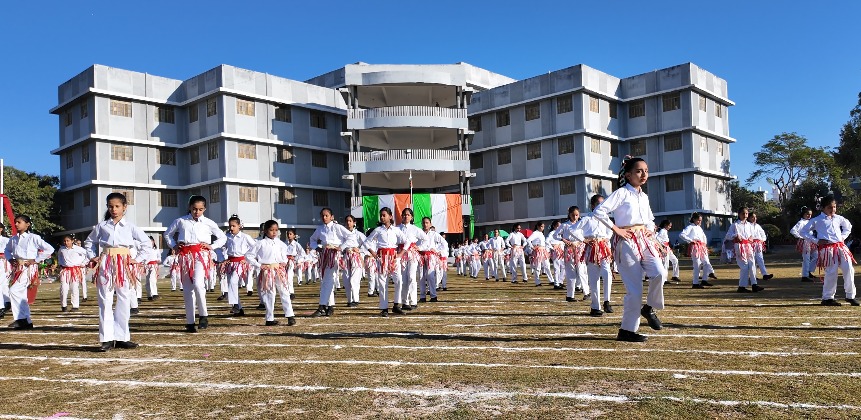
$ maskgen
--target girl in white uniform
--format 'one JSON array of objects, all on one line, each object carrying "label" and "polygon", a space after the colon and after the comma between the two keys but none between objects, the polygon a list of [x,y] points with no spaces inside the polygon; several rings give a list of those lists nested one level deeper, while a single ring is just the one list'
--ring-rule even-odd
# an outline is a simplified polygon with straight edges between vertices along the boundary
[{"label": "girl in white uniform", "polygon": [[340,275],[340,255],[343,250],[342,245],[352,236],[351,232],[341,225],[335,222],[332,210],[328,208],[323,208],[320,213],[323,224],[317,228],[310,238],[310,243],[312,248],[322,247],[322,254],[318,254],[318,265],[320,269],[321,281],[321,289],[318,309],[310,317],[330,316],[334,314],[336,278]]},{"label": "girl in white uniform", "polygon": [[[647,337],[637,333],[641,315],[647,318],[650,327],[657,330],[663,328],[653,309],[664,309],[663,285],[667,274],[663,264],[663,258],[654,237],[654,218],[647,195],[641,188],[648,180],[648,166],[642,158],[626,157],[623,162],[619,182],[620,188],[608,196],[602,204],[595,208],[592,216],[603,223],[615,233],[614,241],[615,259],[618,269],[626,288],[621,328],[617,336],[617,341],[640,342],[646,341]],[[648,294],[645,305],[642,305],[643,283],[644,276],[649,278]],[[614,221],[609,220],[612,213]]]},{"label": "girl in white uniform", "polygon": [[362,253],[360,249],[361,244],[366,240],[366,236],[360,231],[354,228],[356,224],[355,219],[352,215],[347,215],[344,220],[347,229],[351,235],[345,240],[343,245],[344,253],[342,257],[344,262],[345,269],[343,282],[349,307],[357,307],[359,304],[360,285],[363,272],[363,267],[364,263]]},{"label": "girl in white uniform", "polygon": [[427,302],[426,295],[431,294],[431,302],[437,302],[437,292],[439,281],[437,266],[439,265],[439,260],[438,247],[442,239],[432,228],[431,219],[428,217],[422,217],[422,223],[423,233],[425,234],[425,238],[417,242],[417,247],[420,257],[417,273],[417,278],[419,282],[419,292],[421,297],[417,302],[422,303]]},{"label": "girl in white uniform", "polygon": [[528,282],[528,276],[525,259],[525,248],[527,244],[527,240],[521,232],[521,224],[514,224],[512,227],[512,231],[509,235],[506,241],[511,250],[510,266],[512,273],[512,283],[517,283],[517,269],[520,265],[523,277],[523,282]]},{"label": "girl in white uniform", "polygon": [[287,266],[287,253],[286,244],[278,238],[280,232],[278,223],[272,219],[264,223],[265,237],[258,241],[254,245],[245,255],[248,264],[261,269],[258,278],[258,288],[262,300],[265,306],[265,326],[274,326],[279,324],[274,317],[275,293],[279,294],[284,312],[290,326],[295,325],[295,319],[287,284],[287,275],[285,267]]},{"label": "girl in white uniform", "polygon": [[[604,312],[613,314],[614,310],[611,305],[611,292],[612,278],[611,267],[613,260],[612,250],[610,244],[612,232],[609,228],[595,218],[590,213],[581,217],[575,227],[575,232],[585,244],[582,254],[582,259],[585,264],[588,278],[588,288],[591,301],[590,308],[590,315],[595,317],[602,316]],[[590,208],[593,210],[605,200],[603,196],[595,194],[590,200]],[[601,306],[601,278],[603,281],[603,306]]]},{"label": "girl in white uniform", "polygon": [[7,242],[4,253],[5,259],[9,261],[12,267],[9,276],[9,294],[14,321],[8,326],[15,329],[32,329],[33,325],[30,316],[30,310],[28,302],[28,289],[39,286],[38,264],[51,256],[54,251],[53,247],[46,242],[38,235],[30,232],[31,224],[30,218],[25,215],[17,215],[14,221],[18,233]]},{"label": "girl in white uniform", "polygon": [[[441,287],[442,291],[447,291],[448,266],[449,246],[445,238],[445,233],[439,233],[439,241],[437,249],[437,255],[439,259],[439,264],[437,264],[437,271],[436,276],[438,280],[437,286],[438,291]],[[436,230],[433,227],[432,230]]]},{"label": "girl in white uniform", "polygon": [[545,226],[543,222],[538,222],[534,227],[533,232],[527,240],[528,246],[533,249],[531,265],[535,271],[535,286],[541,286],[540,276],[542,272],[546,275],[550,284],[556,284],[550,266],[550,256],[544,233]]},{"label": "girl in white uniform", "polygon": [[[296,234],[293,228],[287,230],[287,239],[286,243],[287,247],[287,257],[288,263],[286,268],[287,274],[288,286],[291,300],[295,298],[295,295],[293,283],[295,273],[298,273],[297,278],[301,279],[301,275],[302,271],[301,266],[301,260],[306,256],[304,250],[301,245],[296,239]],[[299,281],[298,285],[301,285],[301,281]]]},{"label": "girl in white uniform", "polygon": [[244,315],[244,311],[239,296],[239,288],[241,283],[250,281],[249,277],[251,268],[245,256],[248,252],[256,243],[253,238],[241,231],[242,225],[241,221],[237,215],[233,215],[228,219],[229,231],[225,236],[226,238],[224,250],[226,258],[224,264],[224,277],[226,277],[227,287],[227,298],[228,302],[231,307],[230,314],[240,316]]},{"label": "girl in white uniform", "polygon": [[[98,268],[95,275],[99,309],[99,331],[100,351],[107,351],[113,348],[136,348],[138,345],[130,340],[128,321],[130,317],[130,301],[136,299],[133,289],[135,283],[139,282],[133,267],[133,250],[139,258],[144,258],[151,249],[151,242],[142,229],[127,221],[124,216],[127,206],[126,197],[120,193],[111,193],[106,197],[107,210],[105,220],[96,225],[83,244],[91,261]],[[116,306],[112,308],[115,293],[116,295]]]},{"label": "girl in white uniform", "polygon": [[[381,225],[369,234],[362,247],[378,260],[379,271],[376,277],[377,284],[376,288],[379,294],[380,317],[388,317],[388,295],[387,288],[390,276],[396,279],[398,268],[397,262],[406,251],[397,251],[398,246],[405,243],[406,239],[401,230],[393,226],[393,216],[390,208],[384,206],[379,212]],[[393,305],[393,313],[404,314],[398,302]],[[396,286],[395,298],[398,298],[400,290]]]},{"label": "girl in white uniform", "polygon": [[4,236],[5,232],[5,226],[0,222],[0,319],[2,319],[11,307],[11,302],[9,298],[9,288],[8,279],[11,272],[11,266],[5,256],[5,248],[9,241],[8,237]]},{"label": "girl in white uniform", "polygon": [[408,208],[403,208],[401,215],[402,223],[397,227],[401,230],[405,240],[402,246],[403,254],[396,264],[399,264],[395,280],[395,293],[397,294],[400,285],[401,296],[396,298],[395,303],[401,303],[402,310],[411,310],[415,308],[418,302],[417,276],[420,257],[417,246],[418,240],[426,240],[426,234],[420,229],[413,224],[414,216],[412,209]]},{"label": "girl in white uniform", "polygon": [[665,269],[669,270],[670,264],[673,268],[673,275],[671,280],[675,282],[679,282],[679,265],[678,258],[674,255],[673,248],[670,243],[668,232],[672,227],[672,223],[668,220],[664,219],[660,224],[656,234],[656,238],[658,242],[663,248],[664,254],[665,252],[664,263]]},{"label": "girl in white uniform", "polygon": [[86,250],[79,246],[75,245],[71,235],[67,235],[63,237],[63,246],[58,251],[58,262],[61,270],[59,275],[60,285],[61,311],[66,312],[69,310],[67,304],[71,291],[71,297],[72,311],[78,311],[80,302],[78,284],[84,282],[86,266],[89,261]]},{"label": "girl in white uniform", "polygon": [[581,218],[578,206],[570,206],[568,210],[568,220],[560,225],[556,232],[556,238],[565,244],[564,254],[566,277],[566,302],[573,302],[577,300],[576,293],[582,291],[584,295],[583,299],[586,300],[590,295],[587,270],[584,257],[585,247],[584,238],[579,225]]},{"label": "girl in white uniform", "polygon": [[[377,284],[376,278],[379,272],[379,264],[374,256],[369,253],[366,249],[362,248],[363,256],[364,254],[365,273],[368,286],[368,297],[372,297],[379,294],[376,288]],[[374,229],[368,229],[365,234],[366,238]]]},{"label": "girl in white uniform", "polygon": [[547,245],[550,251],[551,264],[553,268],[555,281],[554,290],[564,289],[563,285],[565,280],[564,255],[564,244],[561,240],[557,239],[556,234],[561,222],[557,220],[552,222],[550,230],[546,238]]},{"label": "girl in white uniform", "polygon": [[845,218],[836,214],[837,206],[833,196],[826,196],[821,203],[822,213],[811,220],[800,232],[805,239],[817,242],[818,252],[817,266],[825,271],[821,305],[826,306],[842,306],[834,298],[836,293],[838,269],[842,272],[844,282],[845,300],[853,306],[859,306],[859,302],[855,299],[856,293],[854,282],[854,269],[855,259],[844,243],[852,230],[852,224]]},{"label": "girl in white uniform", "polygon": [[[740,270],[739,275],[739,284],[737,292],[741,293],[754,292],[758,292],[765,289],[757,284],[754,268],[754,254],[753,250],[754,228],[752,224],[747,221],[748,211],[747,207],[743,207],[738,210],[739,219],[731,225],[725,238],[727,240],[732,240],[734,244],[734,253]],[[745,287],[749,285],[752,286],[750,290]]]},{"label": "girl in white uniform", "polygon": [[710,263],[707,245],[708,239],[701,227],[702,217],[699,213],[694,212],[690,219],[690,224],[680,233],[679,238],[683,241],[689,243],[687,253],[692,260],[693,270],[692,289],[702,289],[706,286],[714,286],[705,279],[710,278],[716,279],[712,265]]},{"label": "girl in white uniform", "polygon": [[763,254],[766,246],[767,236],[764,230],[757,222],[757,217],[755,213],[751,212],[748,217],[748,222],[753,225],[754,233],[752,242],[754,255],[755,268],[758,268],[764,281],[773,278],[773,274],[769,274],[765,266]]},{"label": "girl in white uniform", "polygon": [[157,247],[156,243],[153,237],[149,236],[151,247],[144,257],[142,256],[145,265],[145,276],[143,280],[146,282],[146,286],[148,301],[159,300],[157,285],[159,271],[161,251]]},{"label": "girl in white uniform", "polygon": [[802,207],[801,212],[801,218],[791,230],[790,232],[794,237],[798,238],[796,249],[802,256],[802,282],[812,282],[815,276],[813,272],[816,266],[818,254],[817,246],[815,241],[810,241],[802,236],[801,232],[809,222],[812,216],[812,211],[806,207]]},{"label": "girl in white uniform", "polygon": [[177,258],[173,249],[171,249],[168,255],[165,259],[162,264],[163,266],[168,267],[170,275],[171,281],[171,291],[176,291],[177,284],[179,283],[179,267],[177,263]]}]

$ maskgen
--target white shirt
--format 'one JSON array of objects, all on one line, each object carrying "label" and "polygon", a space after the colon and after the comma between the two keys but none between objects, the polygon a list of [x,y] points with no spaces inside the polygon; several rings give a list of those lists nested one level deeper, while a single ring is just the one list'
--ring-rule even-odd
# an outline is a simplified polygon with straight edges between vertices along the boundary
[{"label": "white shirt", "polygon": [[[226,243],[226,236],[212,220],[202,216],[195,221],[189,213],[173,221],[164,234],[165,241],[170,248],[175,248],[177,243],[194,244],[207,244],[214,248],[220,248]],[[174,240],[174,233],[178,233],[178,239]],[[211,243],[211,236],[215,236],[216,240]]]},{"label": "white shirt", "polygon": [[305,250],[295,239],[286,243],[286,255],[289,256],[298,257],[299,260],[306,255]]},{"label": "white shirt", "polygon": [[765,241],[767,240],[767,236],[763,229],[760,225],[756,223],[752,223],[753,227],[753,239],[762,240],[760,241]]},{"label": "white shirt", "polygon": [[273,264],[286,263],[287,246],[284,242],[277,238],[271,239],[267,237],[256,242],[252,248],[245,254],[246,259],[248,263],[256,268],[260,268],[262,264]]},{"label": "white shirt", "polygon": [[124,217],[116,223],[111,220],[105,220],[96,225],[84,242],[84,247],[87,252],[87,256],[91,259],[99,255],[101,249],[107,247],[126,247],[131,249],[130,251],[138,262],[144,262],[145,258],[152,247],[151,241],[144,231],[135,225],[129,222]]},{"label": "white shirt", "polygon": [[63,246],[58,249],[58,264],[63,267],[78,267],[86,265],[88,261],[86,250],[80,246],[74,245],[70,248]]},{"label": "white shirt", "polygon": [[655,226],[654,221],[654,216],[651,210],[647,193],[634,189],[630,184],[626,184],[625,186],[616,190],[612,193],[599,205],[593,211],[591,215],[611,229],[614,225],[610,218],[611,212],[615,221],[615,226],[622,227],[637,225],[643,225],[650,230],[654,230]]},{"label": "white shirt", "polygon": [[406,242],[406,238],[401,229],[393,226],[386,227],[384,226],[379,226],[372,231],[372,232],[362,244],[362,248],[375,252],[381,248],[396,248],[399,244],[403,244]]},{"label": "white shirt", "polygon": [[595,239],[610,239],[613,233],[612,230],[603,223],[594,217],[594,213],[589,213],[581,216],[574,228],[574,236],[580,238],[576,240],[585,240],[586,238]]},{"label": "white shirt", "polygon": [[399,224],[398,227],[404,235],[404,246],[405,248],[412,244],[417,243],[419,240],[426,239],[426,235],[423,231],[412,224]]},{"label": "white shirt", "polygon": [[439,234],[434,231],[430,230],[422,233],[425,233],[425,238],[418,240],[417,247],[419,251],[437,251],[438,244],[442,239]]},{"label": "white shirt", "polygon": [[725,238],[727,240],[749,240],[754,239],[754,231],[753,224],[746,222],[748,221],[736,220],[730,227]]},{"label": "white shirt", "polygon": [[708,240],[701,226],[691,223],[680,233],[679,238],[684,241],[689,243],[692,242],[699,242],[706,243]]},{"label": "white shirt", "polygon": [[561,224],[555,232],[555,237],[560,241],[581,242],[584,240],[583,233],[580,227],[583,218],[579,218],[577,222],[572,222],[569,220]]},{"label": "white shirt", "polygon": [[228,257],[244,256],[255,244],[254,239],[242,232],[235,233],[235,235],[229,232],[224,236],[226,237],[225,250]]},{"label": "white shirt", "polygon": [[164,260],[162,265],[167,267],[171,267],[176,261],[176,255],[168,255]]},{"label": "white shirt", "polygon": [[810,221],[810,219],[803,219],[802,217],[790,231],[791,234],[795,237],[799,239],[803,239],[801,232],[807,225]]},{"label": "white shirt", "polygon": [[529,245],[533,247],[545,247],[546,245],[545,237],[542,231],[533,231],[528,240]]},{"label": "white shirt", "polygon": [[316,249],[319,241],[321,246],[331,246],[340,247],[353,234],[343,226],[332,221],[318,227],[310,238],[311,248]]},{"label": "white shirt", "polygon": [[43,261],[49,258],[54,251],[53,247],[42,239],[39,235],[28,232],[24,232],[16,235],[9,239],[6,245],[4,255],[7,260],[20,259],[33,260],[37,262]]},{"label": "white shirt", "polygon": [[[843,242],[850,235],[852,228],[852,224],[844,217],[836,214],[830,217],[822,213],[818,217],[812,218],[804,228],[801,233],[804,238],[814,242],[818,242],[818,240],[825,240],[830,243]],[[816,235],[812,234],[815,229]]]},{"label": "white shirt", "polygon": [[0,236],[0,251],[5,251],[7,243],[8,245],[9,239],[8,237]]},{"label": "white shirt", "polygon": [[365,235],[360,231],[358,229],[354,229],[351,231],[348,230],[350,233],[349,237],[344,241],[342,249],[359,248],[363,242],[367,239]]},{"label": "white shirt", "polygon": [[447,241],[440,235],[437,236],[439,236],[439,240],[437,250],[440,255],[440,256],[447,257],[449,256],[449,246]]},{"label": "white shirt", "polygon": [[[141,261],[149,262],[150,261],[156,261],[160,260],[160,249],[151,246],[148,251],[141,252]],[[150,240],[150,244],[152,243]]]},{"label": "white shirt", "polygon": [[507,242],[511,247],[518,246],[525,246],[527,242],[525,237],[522,233],[518,232],[511,232],[507,238]]},{"label": "white shirt", "polygon": [[496,236],[490,239],[490,246],[492,250],[499,251],[503,250],[506,248],[506,244],[505,239],[500,236]]},{"label": "white shirt", "polygon": [[667,229],[659,228],[657,232],[656,233],[656,240],[662,244],[666,244],[670,242],[669,240],[668,233]]}]

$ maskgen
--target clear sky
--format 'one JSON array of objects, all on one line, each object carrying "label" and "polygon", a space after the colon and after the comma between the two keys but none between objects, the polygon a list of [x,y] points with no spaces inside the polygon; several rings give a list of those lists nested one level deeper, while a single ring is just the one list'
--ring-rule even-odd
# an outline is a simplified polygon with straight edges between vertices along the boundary
[{"label": "clear sky", "polygon": [[645,1],[436,1],[161,1],[132,2],[95,0],[14,2],[5,4],[0,12],[1,59],[0,66],[0,156],[9,164],[28,171],[59,174],[59,158],[48,153],[58,146],[59,117],[47,113],[57,102],[57,86],[95,63],[184,80],[222,63],[301,81],[358,60],[370,63],[452,63],[464,61],[519,80],[581,63],[621,78],[690,61],[728,81],[730,99],[738,104],[729,110],[730,134],[739,141],[731,147],[731,171],[743,182],[754,168],[752,154],[777,133],[794,131],[809,138],[811,145],[837,147],[839,131],[861,90],[861,56],[856,45],[861,2],[743,1],[697,2],[669,0],[659,2]]}]

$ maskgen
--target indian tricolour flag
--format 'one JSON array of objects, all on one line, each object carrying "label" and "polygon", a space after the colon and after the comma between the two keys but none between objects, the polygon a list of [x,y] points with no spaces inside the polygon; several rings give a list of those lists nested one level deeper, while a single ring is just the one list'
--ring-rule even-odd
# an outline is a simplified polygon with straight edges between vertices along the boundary
[{"label": "indian tricolour flag", "polygon": [[[430,217],[433,225],[437,232],[456,233],[463,233],[462,215],[471,213],[468,205],[462,205],[460,194],[412,194],[416,226],[420,225],[422,217]],[[405,208],[410,207],[410,194],[390,194],[392,195],[363,196],[363,205],[362,214],[366,228],[375,226],[379,218],[379,210],[385,207],[392,209],[397,223],[401,222],[400,213]]]}]

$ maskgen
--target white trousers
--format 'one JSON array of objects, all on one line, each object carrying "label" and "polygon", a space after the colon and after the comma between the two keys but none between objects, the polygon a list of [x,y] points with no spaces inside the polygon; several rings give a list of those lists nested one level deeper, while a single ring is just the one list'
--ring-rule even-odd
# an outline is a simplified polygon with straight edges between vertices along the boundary
[{"label": "white trousers", "polygon": [[517,282],[518,274],[517,270],[519,265],[520,269],[521,268],[524,281],[528,281],[528,275],[525,260],[525,254],[522,253],[516,256],[512,252],[510,259],[511,268],[512,274],[512,282]]},{"label": "white trousers", "polygon": [[384,274],[380,271],[375,276],[374,274],[376,284],[375,285],[376,290],[379,294],[379,309],[388,309],[389,302],[388,295],[388,286],[390,277],[394,279],[395,287],[394,299],[399,300],[400,282],[395,274],[395,273],[399,271],[399,263],[395,263],[395,272]]},{"label": "white trousers", "polygon": [[341,273],[336,260],[334,267],[330,267],[320,268],[323,270],[320,288],[320,294],[319,305],[328,306],[335,306],[335,297],[334,292],[336,285],[337,278]]},{"label": "white trousers", "polygon": [[633,332],[637,332],[640,324],[643,292],[643,276],[649,277],[646,304],[657,310],[664,309],[663,283],[666,279],[667,272],[664,267],[662,259],[651,254],[648,250],[644,250],[642,257],[636,247],[630,240],[623,240],[618,243],[616,251],[616,259],[619,272],[626,289],[626,294],[623,300],[624,306],[622,317],[621,329]]},{"label": "white trousers", "polygon": [[[117,287],[110,281],[101,274],[96,283],[99,309],[99,342],[120,341],[130,341],[129,321],[130,313],[130,301],[136,299],[130,289],[128,280],[124,281],[122,286]],[[114,307],[114,295],[116,295],[116,304]]]},{"label": "white trousers", "polygon": [[[431,263],[430,264],[426,263],[422,260],[419,266],[417,277],[421,278],[420,283],[420,295],[422,299],[426,297],[428,290],[432,298],[438,297],[436,292],[438,281],[437,273],[435,264]],[[432,256],[429,258],[436,258],[438,257]]]},{"label": "white trousers", "polygon": [[809,248],[805,244],[804,249],[802,255],[802,277],[807,277],[809,273],[813,273],[816,269],[818,254],[817,252],[810,252]]},{"label": "white trousers", "polygon": [[555,271],[555,283],[557,286],[561,285],[565,283],[567,279],[564,261],[564,258],[556,258],[553,262],[553,267]]},{"label": "white trousers", "polygon": [[194,263],[194,277],[192,280],[186,273],[182,273],[182,282],[183,293],[186,315],[186,325],[195,324],[195,307],[197,307],[198,312],[201,317],[208,316],[206,297],[206,292],[205,271],[201,262],[196,260]]},{"label": "white trousers", "polygon": [[[596,309],[600,310],[602,301],[606,301],[610,301],[611,297],[612,276],[610,260],[603,260],[599,265],[586,263],[590,291],[591,305],[591,309]],[[602,300],[600,279],[604,280],[603,285],[604,297]]]},{"label": "white trousers", "polygon": [[535,285],[541,284],[540,277],[542,271],[546,275],[550,284],[555,284],[556,282],[551,271],[550,261],[546,259],[540,264],[535,267]]},{"label": "white trousers", "polygon": [[9,302],[11,302],[9,295],[9,282],[7,281],[9,272],[7,270],[8,262],[4,259],[0,259],[0,305],[4,305]]},{"label": "white trousers", "polygon": [[158,294],[157,282],[158,278],[159,266],[158,264],[148,264],[146,272],[146,282],[147,296],[150,297],[157,296]]},{"label": "white trousers", "polygon": [[507,279],[507,275],[505,259],[504,252],[498,251],[493,253],[493,259],[495,267],[495,276],[497,280],[503,280]]},{"label": "white trousers", "polygon": [[265,321],[274,321],[275,295],[277,289],[277,292],[280,297],[285,317],[294,317],[290,295],[285,283],[280,280],[276,280],[275,284],[276,290],[263,291],[260,292],[260,297],[266,308],[265,311]]},{"label": "white trousers", "polygon": [[[407,260],[406,265],[402,263],[402,258],[397,258],[395,265],[395,304],[417,305],[417,277],[418,261],[414,259]],[[400,295],[397,294],[400,290]]]},{"label": "white trousers", "polygon": [[672,277],[679,277],[679,263],[678,259],[674,253],[669,253],[669,251],[664,259],[664,265],[666,270],[669,271],[669,266],[672,265],[673,269],[672,273],[673,273]]},{"label": "white trousers", "polygon": [[35,263],[24,268],[18,279],[14,284],[9,285],[9,296],[14,320],[21,320],[26,319],[30,324],[30,309],[27,298],[27,293],[32,275],[38,271],[38,267]]},{"label": "white trousers", "polygon": [[581,262],[576,264],[572,260],[570,261],[566,260],[564,265],[566,274],[566,295],[570,298],[574,298],[576,294],[576,288],[578,287],[582,288],[584,294],[590,294],[590,289],[587,271],[586,264]]},{"label": "white trousers", "polygon": [[61,307],[66,308],[69,299],[71,293],[71,303],[73,308],[79,308],[80,301],[78,284],[74,281],[64,280],[60,280],[60,289]]},{"label": "white trousers", "polygon": [[350,268],[348,263],[348,269],[344,271],[344,283],[347,300],[349,302],[360,302],[359,296],[360,294],[360,287],[362,276],[362,267],[359,266]]},{"label": "white trousers", "polygon": [[739,245],[736,243],[735,250],[736,260],[740,269],[739,278],[739,287],[745,287],[757,284],[755,273],[755,263],[753,257],[746,261],[743,260],[739,251]]},{"label": "white trousers", "polygon": [[704,280],[708,278],[708,275],[714,273],[714,270],[707,255],[703,258],[692,257],[693,269],[693,277],[692,284],[700,284],[701,280]]},{"label": "white trousers", "polygon": [[[227,290],[228,302],[231,306],[234,305],[239,305],[239,308],[242,308],[241,302],[239,298],[239,284],[241,279],[239,274],[239,270],[234,270],[227,275]],[[248,272],[246,271],[246,277]]]},{"label": "white trousers", "polygon": [[478,277],[479,272],[481,267],[481,261],[478,259],[474,258],[470,260],[470,276],[473,277]]},{"label": "white trousers", "polygon": [[764,260],[763,252],[755,252],[754,255],[755,264],[756,266],[759,270],[762,276],[768,275],[768,272],[765,265]]},{"label": "white trousers", "polygon": [[496,268],[495,261],[492,257],[487,259],[483,260],[483,267],[486,280],[493,276],[496,276]]},{"label": "white trousers", "polygon": [[[380,267],[378,262],[375,259],[373,260],[366,259],[365,262],[367,268],[363,271],[366,275],[367,280],[368,284],[368,296],[372,295],[377,289],[377,279]],[[375,266],[373,270],[370,267],[371,263]]]},{"label": "white trousers", "polygon": [[179,276],[177,272],[171,271],[171,276],[170,274],[171,280],[171,290],[174,291],[176,290],[178,283],[180,283]]},{"label": "white trousers", "polygon": [[856,291],[854,283],[854,268],[852,262],[842,257],[839,264],[833,264],[825,269],[822,300],[834,299],[836,293],[838,272],[838,268],[842,273],[844,281],[844,289],[846,299],[854,299],[856,296]]}]

